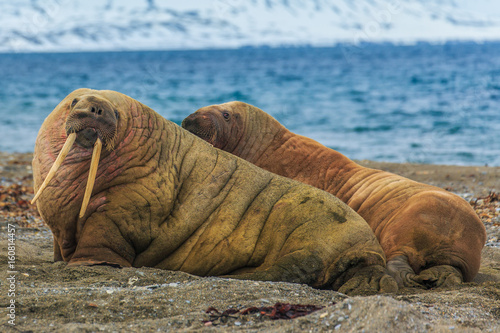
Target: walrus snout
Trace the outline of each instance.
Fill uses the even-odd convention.
[[[216,123],[209,114],[197,111],[197,112],[191,114],[182,121],[181,126],[185,129],[203,139],[216,147],[217,132]]]
[[[189,128],[199,128],[200,126],[200,122],[211,122],[208,115],[204,114],[196,113],[196,112],[191,114],[182,121],[181,126],[186,129]]]
[[[97,138],[100,138],[104,145],[110,150],[113,148],[117,130],[118,114],[111,103],[105,99],[94,96],[85,96],[79,99],[75,98],[71,104],[72,109],[66,121],[66,134],[77,133],[77,137],[76,142],[81,146],[85,148],[91,148],[94,144]]]

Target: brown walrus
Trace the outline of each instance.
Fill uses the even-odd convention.
[[[231,102],[202,108],[183,120],[182,126],[215,146],[245,159],[269,171],[309,184],[333,194],[346,203],[366,220],[376,235],[386,255],[388,269],[400,285],[434,287],[472,280],[479,270],[481,250],[486,240],[485,228],[469,204],[460,197],[436,187],[416,182],[394,174],[360,166],[340,153],[306,137],[292,133],[264,111],[243,102]]]
[[[33,165],[34,180],[38,210],[54,234],[54,260],[63,260],[72,265],[104,264],[139,267],[143,266],[182,271],[201,276],[215,276],[228,275],[234,278],[305,283],[318,288],[332,288],[350,294],[397,291],[397,283],[386,271],[384,254],[373,233],[360,216],[334,196],[310,186],[273,174],[235,156],[217,149],[133,99],[117,92],[80,89],[68,95],[45,120],[37,137]]]

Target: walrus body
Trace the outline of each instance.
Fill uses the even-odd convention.
[[[462,198],[436,187],[416,182],[388,172],[362,167],[336,151],[328,148],[311,139],[292,133],[264,111],[242,102],[231,102],[225,104],[210,106],[198,110],[183,121],[182,126],[219,148],[232,153],[270,171],[311,185],[331,193],[346,203],[366,220],[376,235],[386,255],[388,269],[400,285],[431,287],[458,283],[462,281],[471,281],[477,273],[480,265],[480,255],[486,239],[485,228],[469,204]]]
[[[76,137],[76,143],[43,193],[39,194],[38,210],[54,234],[54,258],[75,265],[103,264],[139,267],[143,266],[182,271],[202,276],[229,275],[234,278],[305,283],[318,288],[331,288],[350,293],[396,291],[397,283],[386,273],[384,254],[373,233],[362,218],[336,198],[313,187],[265,171],[235,156],[217,149],[133,99],[117,92],[79,89],[67,96],[46,119],[37,138],[33,163],[35,191],[39,189],[67,138]],[[102,142],[104,149],[96,173],[94,188],[87,207],[80,210],[92,152],[92,145]]]

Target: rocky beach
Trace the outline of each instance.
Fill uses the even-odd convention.
[[[51,232],[39,217],[35,206],[29,203],[33,196],[31,164],[32,154],[0,153],[0,228],[1,232],[0,283],[2,292],[0,326],[3,332],[84,332],[221,331],[270,332],[320,331],[449,332],[500,332],[500,197],[500,167],[476,166],[454,166],[388,163],[368,161],[358,161],[365,166],[385,170],[422,182],[438,186],[461,196],[472,205],[486,227],[487,243],[483,250],[480,273],[473,282],[447,289],[427,290],[404,288],[393,294],[349,297],[331,290],[319,290],[300,284],[232,280],[212,277],[199,277],[180,272],[167,271],[150,268],[115,268],[104,266],[69,268],[63,262],[53,263]]]

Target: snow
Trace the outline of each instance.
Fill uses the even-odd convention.
[[[233,48],[250,45],[255,46],[267,45],[271,46],[294,45],[330,46],[340,43],[379,42],[412,43],[419,41],[435,42],[500,40],[500,2],[495,0],[384,0],[188,0],[177,1],[61,0],[22,0],[14,1],[0,0],[0,52],[45,52],[135,50],[199,49],[210,48]]]

